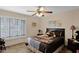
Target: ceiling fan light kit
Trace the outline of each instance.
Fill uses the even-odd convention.
[[[51,11],[45,11],[45,8],[41,6],[40,6],[35,10],[37,11],[26,11],[29,12],[36,12],[31,16],[37,15],[35,16],[41,17],[45,15],[44,13],[54,13]]]
[[[39,13],[35,14],[40,17],[44,15],[43,13],[37,14]]]

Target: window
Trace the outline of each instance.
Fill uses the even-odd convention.
[[[25,22],[24,20],[20,20],[20,22],[18,19],[18,35],[25,35],[25,24],[24,26]]]
[[[17,22],[18,26],[18,29],[17,27],[18,32],[17,35],[22,35],[21,31],[22,32],[21,28],[22,30],[22,25],[21,20],[19,21],[18,19],[18,24]]]
[[[25,24],[24,26],[25,22],[26,21],[21,20],[21,28],[22,26],[21,30],[21,34],[24,35],[25,35]]]
[[[25,34],[25,20],[18,19],[14,18],[4,17],[5,16],[1,17],[0,18],[0,37],[3,38],[9,37],[20,36],[24,36]]]
[[[7,18],[1,17],[1,30],[0,28],[1,32],[0,35],[1,33],[1,37],[8,37],[9,35],[9,19]]]
[[[18,30],[18,26],[17,21],[16,19],[10,18],[10,36],[12,37],[13,36],[17,36],[18,34],[17,35]]]

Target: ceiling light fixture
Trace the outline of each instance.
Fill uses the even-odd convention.
[[[45,10],[45,8],[41,6],[40,6],[34,11],[27,11],[30,12],[35,12],[32,16],[36,15],[37,16],[39,17],[44,16],[44,13],[54,13],[51,11]]]

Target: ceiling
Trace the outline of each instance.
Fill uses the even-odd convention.
[[[28,15],[32,15],[34,13],[30,12],[27,12],[28,10],[33,11],[31,10],[36,10],[37,8],[37,6],[0,6],[0,9],[11,11],[19,13]],[[79,9],[79,7],[77,6],[44,6],[46,10],[49,10],[53,11],[53,14],[63,12],[72,10],[77,9]]]

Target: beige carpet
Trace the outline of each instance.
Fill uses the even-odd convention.
[[[26,43],[22,43],[20,44],[15,45],[5,48],[7,49],[1,52],[5,53],[33,53],[32,50],[29,49],[25,44]]]
[[[21,43],[19,44],[7,47],[6,50],[2,51],[2,53],[34,53],[36,52],[35,51],[37,52],[35,53],[38,53],[40,53],[36,51],[36,50],[34,51],[34,48],[33,50],[29,48],[31,46],[26,46],[25,43]],[[70,51],[65,47],[64,46],[61,50],[61,51],[58,52],[60,53],[73,53]]]

